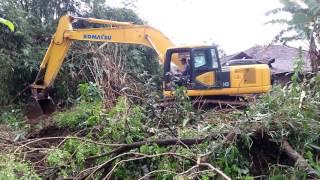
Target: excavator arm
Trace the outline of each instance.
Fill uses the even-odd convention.
[[[149,26],[141,25],[136,25],[126,22],[121,22],[89,18],[83,18],[68,16],[64,16],[59,20],[59,24],[48,49],[40,66],[40,70],[35,80],[31,86],[32,92],[32,96],[27,107],[27,117],[32,118],[37,117],[42,114],[50,113],[54,110],[52,101],[48,95],[48,89],[52,86],[71,45],[72,41],[88,41],[101,42],[120,43],[144,45],[155,50],[159,57],[160,63],[164,63],[165,54],[168,48],[173,46],[173,44],[166,36],[156,29]],[[72,23],[77,20],[82,20],[90,23],[108,25],[108,27],[102,28],[76,29],[72,28]],[[180,67],[182,66],[178,59],[174,57],[173,63]]]
[[[169,39],[159,31],[149,26],[138,25],[134,25],[130,23],[104,20],[89,18],[80,18],[68,16],[63,16],[60,20],[57,30],[53,38],[42,62],[40,66],[40,70],[36,79],[32,86],[35,89],[46,89],[53,85],[53,83],[58,73],[72,42],[76,40],[81,41],[108,42],[115,43],[138,44],[147,46],[154,49],[157,53],[162,64],[163,64],[166,50],[173,45]],[[80,29],[72,29],[72,22],[77,19],[85,20],[91,23],[110,25],[115,27],[102,28]],[[180,67],[180,62],[176,59],[173,63]]]

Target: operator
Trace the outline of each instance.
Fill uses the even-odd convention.
[[[189,81],[189,76],[191,71],[190,70],[190,66],[187,59],[186,58],[182,58],[181,57],[180,62],[182,66],[183,67],[176,69],[172,68],[171,70],[175,70],[176,73],[174,73],[173,80],[172,80],[175,84],[179,86],[183,86],[187,84]],[[176,66],[171,66],[174,67]]]
[[[181,63],[183,66],[181,71],[182,75],[185,75],[183,76],[188,75],[190,74],[190,67],[189,63],[188,63],[186,58],[182,58],[181,61]]]

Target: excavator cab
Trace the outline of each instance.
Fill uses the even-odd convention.
[[[177,76],[181,78],[182,82],[178,83],[178,85],[183,85],[189,90],[194,90],[209,89],[218,88],[229,87],[230,83],[230,78],[227,73],[222,72],[217,50],[215,46],[201,46],[197,47],[191,47],[173,48],[168,50],[166,54],[166,58],[164,66],[164,89],[166,94],[170,93],[173,89],[173,85],[172,83]],[[176,66],[171,62],[177,57],[180,59],[187,59],[187,68],[181,66],[179,70],[175,70]]]
[[[221,96],[242,96],[246,94],[257,94],[269,92],[271,88],[270,79],[270,70],[267,64],[258,64],[226,66],[222,67],[219,58],[217,48],[214,46],[194,46],[190,47],[169,48],[166,54],[164,68],[164,95],[168,97],[172,96],[174,91],[173,80],[176,75],[172,71],[174,67],[172,62],[176,62],[176,58],[180,56],[180,54],[189,54],[188,63],[190,69],[187,75],[182,77],[185,81],[179,84],[187,88],[187,95],[191,97],[198,97],[215,98]],[[184,67],[179,66],[180,70]]]

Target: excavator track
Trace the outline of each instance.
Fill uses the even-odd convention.
[[[238,108],[243,108],[249,106],[250,102],[253,102],[256,98],[252,96],[245,96],[247,97],[241,96],[215,96],[209,97],[211,96],[207,97],[201,97],[191,98],[191,101],[194,108],[199,109],[217,109]],[[171,106],[175,104],[176,102],[174,98],[165,98],[157,104],[158,107],[162,107],[162,108]]]

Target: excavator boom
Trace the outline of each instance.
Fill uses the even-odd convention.
[[[127,22],[121,22],[89,18],[84,18],[68,16],[64,16],[60,18],[58,26],[40,66],[40,70],[35,80],[31,86],[32,91],[32,95],[27,106],[26,113],[29,119],[34,119],[42,114],[49,114],[55,110],[52,100],[49,96],[48,91],[53,85],[55,79],[60,69],[66,55],[73,41],[84,41],[116,43],[137,44],[146,46],[154,49],[159,57],[160,63],[164,63],[165,54],[167,49],[174,46],[172,42],[163,34],[158,30],[149,26],[141,25],[137,25]],[[109,27],[100,28],[78,29],[74,29],[71,24],[77,20],[86,21],[90,23],[107,25]],[[176,58],[173,62],[179,67],[183,66]]]

